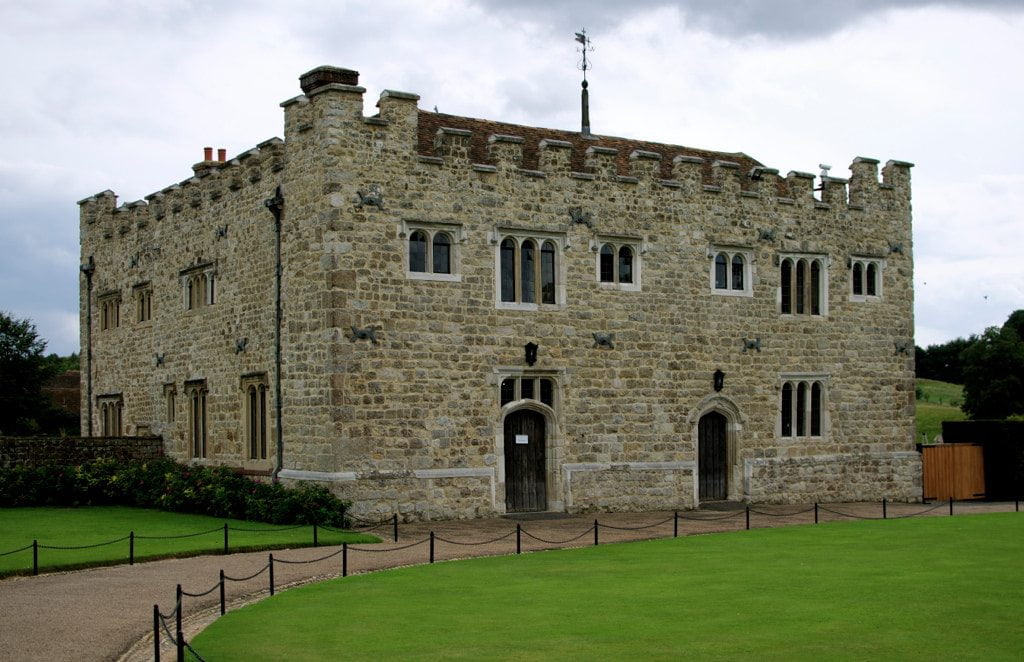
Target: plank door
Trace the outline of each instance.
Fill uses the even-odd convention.
[[[947,500],[951,498],[958,500],[964,500],[984,498],[985,492],[983,446],[973,444],[942,444],[931,446],[924,446],[922,450],[922,464],[924,499]]]
[[[711,412],[700,418],[698,432],[698,466],[699,500],[722,500],[727,498],[727,452],[726,417],[716,412]]]
[[[506,511],[511,512],[528,512],[547,510],[546,491],[545,448],[545,420],[543,415],[537,412],[528,410],[519,410],[505,417],[504,428],[505,481],[506,489]]]

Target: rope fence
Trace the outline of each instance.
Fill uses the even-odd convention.
[[[576,535],[562,540],[552,540],[532,533],[516,523],[515,528],[507,533],[487,540],[456,540],[438,535],[431,530],[427,537],[399,546],[384,548],[363,547],[342,543],[339,549],[329,554],[311,559],[296,559],[276,558],[270,553],[266,564],[250,575],[243,577],[230,577],[221,569],[218,582],[205,591],[193,593],[183,590],[180,584],[176,587],[176,608],[166,616],[154,604],[153,633],[155,661],[160,662],[160,651],[163,635],[173,644],[179,661],[184,661],[186,651],[200,661],[204,658],[185,640],[181,627],[184,597],[202,598],[219,589],[220,615],[226,614],[226,582],[247,582],[268,572],[267,589],[270,595],[276,595],[275,564],[300,565],[317,563],[341,556],[341,577],[349,576],[349,552],[384,553],[404,551],[425,544],[429,546],[427,561],[432,565],[436,560],[436,544],[441,543],[459,546],[479,546],[496,544],[515,536],[515,554],[521,554],[523,536],[545,545],[561,546],[576,542],[593,533],[593,545],[600,545],[600,529],[625,532],[647,530],[672,523],[672,537],[680,536],[680,521],[713,522],[744,516],[744,529],[751,530],[751,515],[770,517],[799,517],[813,512],[815,525],[819,523],[821,511],[837,517],[868,520],[902,519],[924,515],[948,506],[945,502],[911,513],[888,515],[888,500],[882,500],[880,516],[860,515],[839,511],[819,504],[793,511],[774,512],[748,507],[720,516],[688,516],[676,511],[669,517],[647,524],[635,526],[620,526],[600,523],[596,518],[592,525]],[[171,630],[167,623],[171,616],[175,618],[175,632]],[[949,500],[948,505],[949,516],[954,514],[954,500]],[[391,524],[397,523],[397,515],[384,522]],[[1019,498],[1015,503],[1015,512],[1020,512]],[[25,551],[29,546],[15,551]]]

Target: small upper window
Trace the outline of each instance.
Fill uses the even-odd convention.
[[[743,296],[752,296],[751,275],[752,251],[745,249],[712,247],[710,253],[711,259],[711,272],[710,276],[713,293],[722,295]]]
[[[520,377],[507,377],[502,380],[500,387],[500,402],[502,406],[517,400],[537,400],[550,407],[554,407],[554,381],[546,377],[534,377],[525,375]]]
[[[120,314],[121,298],[120,294],[115,292],[99,296],[100,318],[100,330],[110,330],[120,327]]]
[[[135,295],[136,321],[140,323],[152,320],[152,305],[153,291],[152,286],[148,284],[135,286],[134,293]]]
[[[863,301],[878,300],[881,296],[881,272],[883,265],[883,260],[864,258],[851,258],[850,264],[851,280],[851,301]]]
[[[183,297],[184,307],[188,310],[193,310],[214,304],[216,296],[216,276],[213,264],[207,264],[184,270],[180,273],[180,277],[183,289]]]
[[[599,238],[592,243],[592,249],[597,252],[597,279],[602,286],[628,290],[639,290],[639,271],[640,241],[628,239],[607,237],[609,238]]]
[[[407,277],[422,280],[459,280],[457,247],[461,237],[461,226],[446,224],[422,224],[422,226],[406,224],[402,229],[407,238]]]

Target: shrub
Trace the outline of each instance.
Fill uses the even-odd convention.
[[[225,467],[199,467],[185,465],[166,459],[143,462],[121,462],[111,459],[98,459],[78,466],[57,466],[0,468],[0,507],[39,506],[124,505],[281,524],[320,524],[339,527],[347,526],[345,513],[349,503],[340,500],[321,485],[303,484],[294,488],[285,488],[282,484],[259,483],[240,475]]]

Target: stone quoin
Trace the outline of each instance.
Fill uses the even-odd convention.
[[[188,179],[124,205],[108,190],[80,201],[83,430],[98,436],[160,435],[167,456],[200,464],[233,466],[260,477],[325,483],[367,518],[396,512],[407,519],[491,516],[505,512],[676,509],[722,499],[782,503],[921,498],[920,460],[914,446],[914,370],[913,337],[910,163],[855,158],[849,179],[793,171],[784,176],[747,155],[454,116],[418,108],[418,95],[385,90],[368,118],[357,71],[321,66],[300,77],[302,94],[284,102],[284,133],[230,159],[208,148]]]

